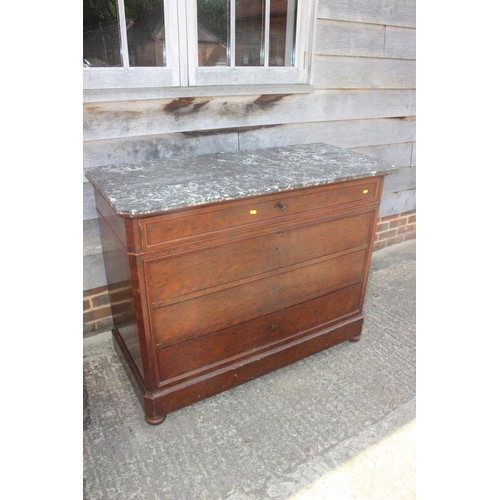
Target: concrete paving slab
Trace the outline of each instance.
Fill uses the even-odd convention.
[[[84,499],[89,500],[106,499],[229,500],[338,498],[342,499],[415,498],[415,288],[416,246],[414,240],[374,252],[364,308],[366,315],[362,339],[357,343],[346,342],[253,381],[173,413],[158,427],[145,423],[142,408],[112,347],[110,332],[106,332],[84,340]]]

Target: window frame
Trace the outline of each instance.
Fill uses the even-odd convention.
[[[152,67],[129,67],[128,62],[128,51],[126,33],[125,9],[124,0],[116,0],[119,13],[120,43],[123,66],[110,68],[83,68],[83,89],[143,88],[162,87],[174,87],[180,85],[179,74],[179,33],[177,20],[178,14],[178,0],[163,0],[164,10],[165,43],[166,57],[166,66]]]
[[[152,89],[163,89],[160,95],[178,94],[178,90],[182,89],[190,95],[229,95],[234,94],[241,95],[247,93],[240,88],[252,88],[263,93],[298,93],[311,92],[311,69],[316,19],[317,0],[298,0],[295,64],[289,67],[198,67],[197,11],[196,0],[163,0],[166,48],[166,67],[83,68],[84,101],[91,102],[103,100],[102,96],[113,92],[122,96],[159,94]],[[120,15],[120,30],[125,29],[125,17]],[[120,10],[124,13],[124,0],[116,0]]]

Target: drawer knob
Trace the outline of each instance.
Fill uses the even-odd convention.
[[[368,189],[364,189],[366,190],[363,190],[363,194],[367,194],[368,193]]]
[[[278,208],[283,212],[284,212],[288,209],[287,205],[284,205],[280,203],[278,203],[277,208]]]

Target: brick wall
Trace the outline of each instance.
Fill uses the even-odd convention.
[[[83,330],[84,336],[89,333],[102,331],[111,329],[112,325],[111,311],[109,294],[107,285],[90,290],[84,291],[83,298]]]
[[[110,296],[114,304],[123,305],[123,311],[130,309],[130,298],[123,288],[117,287],[112,290],[105,286],[85,291],[83,295],[83,329],[84,337],[91,336],[98,333],[112,328],[112,321],[110,301]],[[377,226],[374,247],[374,252],[388,246],[412,239],[416,238],[416,210],[389,216],[379,219]]]
[[[83,295],[83,329],[84,337],[92,335],[112,328],[112,321],[111,302],[117,318],[123,321],[129,320],[133,310],[131,293],[126,283],[115,285],[111,288],[107,286],[100,287],[85,291]]]
[[[380,218],[377,225],[374,247],[374,252],[388,246],[412,239],[416,238],[416,210]]]

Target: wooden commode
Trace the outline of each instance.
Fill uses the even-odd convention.
[[[142,399],[147,423],[160,424],[168,413],[250,380],[346,340],[359,340],[363,322],[362,309],[384,177],[394,169],[384,162],[325,144],[308,145],[171,159],[90,169],[85,173],[94,187],[108,284],[112,301],[114,343]]]

